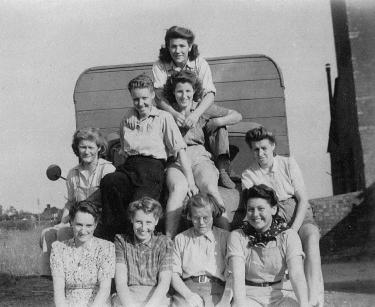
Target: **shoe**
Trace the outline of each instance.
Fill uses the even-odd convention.
[[[226,171],[227,170],[222,169],[220,170],[219,171],[219,185],[226,188],[230,189],[234,189],[236,186],[234,182],[231,179],[229,175]]]

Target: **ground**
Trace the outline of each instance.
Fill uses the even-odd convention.
[[[323,264],[323,271],[326,289],[325,296],[325,306],[344,307],[371,307],[375,306],[375,261],[354,261],[350,262]],[[0,275],[0,306],[9,307],[38,306],[53,306],[53,293],[52,282],[46,279],[35,276],[13,278],[6,275]]]

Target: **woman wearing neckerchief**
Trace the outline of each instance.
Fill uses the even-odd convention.
[[[322,307],[324,303],[324,286],[321,265],[319,244],[320,236],[319,228],[314,218],[311,206],[308,201],[306,190],[301,170],[293,157],[286,157],[275,154],[276,144],[275,138],[271,132],[262,127],[258,127],[247,131],[245,139],[253,156],[252,161],[247,169],[243,171],[241,180],[243,189],[248,189],[255,185],[264,184],[274,189],[279,200],[279,206],[278,215],[285,219],[289,226],[299,234],[306,257],[304,264],[304,270],[308,287],[309,303],[311,306]]]
[[[308,297],[306,281],[303,268],[303,261],[304,255],[299,237],[296,231],[289,228],[283,219],[276,215],[278,208],[278,200],[274,190],[265,185],[261,184],[245,190],[243,195],[246,206],[246,217],[241,229],[233,231],[230,235],[227,247],[227,257],[233,280],[233,306],[308,306]],[[287,269],[294,292],[283,291],[282,281]]]

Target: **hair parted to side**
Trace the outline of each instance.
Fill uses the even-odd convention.
[[[192,85],[194,91],[193,100],[198,102],[202,99],[203,95],[203,89],[201,81],[195,73],[191,71],[182,71],[171,75],[167,80],[166,84],[165,84],[163,92],[164,96],[168,101],[174,109],[178,110],[178,105],[174,93],[176,87],[178,83],[188,83]]]
[[[199,208],[210,207],[212,211],[212,216],[215,218],[220,217],[224,211],[223,210],[219,205],[213,196],[209,194],[198,193],[190,198],[189,199],[185,205],[183,209],[183,214],[187,219],[191,220],[191,211],[193,207],[195,208]]]
[[[250,130],[246,133],[245,140],[249,147],[251,148],[251,143],[260,141],[264,139],[268,139],[271,144],[276,144],[276,140],[272,133],[265,129],[265,128],[261,126]]]
[[[99,149],[99,157],[103,156],[105,155],[108,148],[108,144],[104,137],[98,128],[86,127],[88,128],[83,128],[76,131],[73,136],[72,147],[74,153],[78,158],[79,156],[79,149],[78,149],[80,141],[87,140],[93,142],[95,142]]]
[[[130,219],[131,220],[134,216],[136,211],[141,210],[146,213],[148,214],[152,213],[155,219],[159,219],[161,218],[163,214],[163,210],[161,204],[156,200],[150,197],[146,196],[145,196],[140,199],[132,202],[129,204],[128,211],[128,215]]]
[[[77,202],[73,204],[69,211],[69,214],[70,222],[72,222],[78,212],[82,212],[90,214],[94,217],[95,222],[98,222],[100,217],[100,210],[96,204],[92,201],[88,200],[82,200],[84,201]]]
[[[254,198],[261,198],[266,200],[270,203],[271,207],[277,206],[279,202],[278,198],[275,191],[271,188],[266,185],[262,184],[258,185],[255,185],[252,187],[243,191],[243,200],[247,205],[248,200]]]
[[[128,88],[129,92],[130,92],[135,89],[141,89],[148,88],[152,94],[153,91],[154,93],[154,89],[153,80],[149,76],[145,74],[141,74],[129,81],[128,86]]]
[[[170,40],[179,38],[187,40],[189,46],[191,46],[191,49],[188,55],[189,60],[192,61],[196,59],[199,55],[198,46],[194,44],[195,36],[191,30],[187,28],[177,26],[173,26],[167,30],[164,41],[165,41],[165,45],[160,48],[159,55],[159,60],[165,63],[169,63],[173,60],[170,54],[169,49]]]

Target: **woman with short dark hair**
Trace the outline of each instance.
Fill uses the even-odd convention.
[[[98,222],[100,214],[99,209],[95,203],[88,200],[84,200],[73,205],[70,209],[69,213],[73,234],[73,238],[62,242],[57,241],[52,244],[51,261],[51,270],[53,279],[54,293],[54,299],[56,307],[69,306],[74,307],[79,306],[92,307],[111,306],[110,295],[111,280],[114,276],[115,266],[115,255],[114,246],[111,242],[94,237],[94,232]]]
[[[241,228],[232,232],[228,241],[227,256],[233,280],[233,306],[289,306],[308,306],[307,286],[303,270],[303,261],[304,255],[298,234],[294,230],[289,228],[284,220],[276,215],[278,207],[278,199],[274,190],[266,185],[260,184],[244,190],[243,199],[246,206],[246,214],[245,221]],[[296,298],[293,294],[289,295],[283,291],[283,279],[287,268]]]

